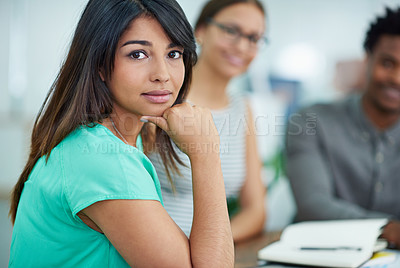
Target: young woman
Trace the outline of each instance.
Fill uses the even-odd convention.
[[[195,26],[195,32],[197,41],[201,48],[199,60],[194,69],[193,80],[188,97],[191,102],[210,108],[221,139],[221,156],[222,168],[228,200],[234,200],[238,198],[240,207],[237,214],[231,213],[231,224],[234,241],[244,240],[262,231],[265,219],[264,197],[265,189],[261,179],[261,162],[258,156],[251,112],[245,100],[240,93],[228,91],[228,84],[232,78],[245,72],[255,56],[262,41],[265,28],[265,13],[260,3],[254,0],[211,0],[204,7]],[[154,154],[149,157],[154,164],[159,176],[166,210],[188,236],[191,230],[193,210],[192,183],[189,158],[182,154],[178,155],[187,166],[180,166],[180,175],[172,175],[175,189],[171,185],[167,179],[168,175],[164,170],[161,158]]]
[[[210,128],[211,114],[207,110],[182,102],[187,93],[193,66],[196,60],[194,37],[191,28],[178,4],[173,0],[90,0],[80,19],[66,60],[36,120],[33,131],[31,152],[25,168],[14,190],[10,212],[14,226],[9,267],[193,267],[233,267],[233,244],[226,205],[224,186],[218,153],[211,151],[205,154],[184,149],[191,143],[208,144],[218,149],[219,139],[215,125]],[[165,132],[157,131],[156,146],[165,150],[159,150],[170,166],[174,167],[170,139],[188,154],[193,170],[193,190],[196,203],[192,234],[189,240],[168,215],[163,206],[159,182],[154,168],[142,150],[142,141],[146,148],[150,139],[143,121],[151,121]],[[188,135],[182,127],[186,117],[191,117],[191,128],[197,135]]]

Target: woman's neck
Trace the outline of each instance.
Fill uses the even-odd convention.
[[[114,112],[104,121],[103,125],[113,132],[114,135],[120,139],[125,143],[132,146],[136,147],[136,141],[139,134],[144,124],[145,123],[141,122],[138,116],[129,114],[124,114],[120,113],[114,109]]]
[[[193,70],[193,78],[190,90],[188,95],[188,99],[193,102],[197,105],[207,107],[211,109],[220,109],[224,108],[229,105],[229,99],[227,93],[227,86],[231,78],[221,76],[218,72],[209,66],[200,58],[198,63]]]

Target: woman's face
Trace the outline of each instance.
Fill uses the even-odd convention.
[[[106,82],[114,98],[113,108],[115,113],[122,115],[126,115],[130,114],[138,117],[144,115],[161,116],[166,109],[172,106],[176,99],[184,79],[185,68],[182,56],[183,48],[171,42],[158,21],[149,17],[139,17],[133,21],[128,29],[122,36],[118,43],[115,55],[114,69],[112,74],[110,80]]]
[[[211,22],[201,27],[196,30],[196,36],[202,45],[200,57],[200,61],[203,61],[210,68],[224,77],[231,78],[245,72],[258,51],[258,47],[254,42],[250,42],[249,38],[260,39],[265,29],[264,16],[262,12],[256,5],[249,3],[239,3],[227,7],[217,13],[214,17]],[[234,38],[235,34],[232,35],[232,28],[234,33],[241,33],[240,38]]]

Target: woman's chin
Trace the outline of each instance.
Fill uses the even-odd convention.
[[[231,79],[239,76],[245,72],[247,70],[244,68],[239,68],[235,66],[227,65],[223,70],[222,68],[220,73],[222,77],[223,76],[229,79]]]
[[[164,112],[170,107],[169,106],[165,107],[161,108],[161,107],[158,109],[153,109],[150,111],[149,111],[145,114],[142,115],[150,116],[159,117],[163,117],[161,116],[165,113]]]

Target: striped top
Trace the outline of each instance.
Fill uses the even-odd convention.
[[[229,93],[230,102],[227,108],[219,110],[212,111],[213,118],[218,131],[220,135],[220,154],[222,170],[227,198],[238,197],[241,188],[245,181],[246,169],[246,142],[245,137],[248,126],[247,121],[247,108],[245,100],[240,92]],[[192,179],[189,158],[174,145],[174,148],[181,160],[185,163],[187,167],[178,165],[182,176],[176,175],[172,177],[177,191],[173,193],[171,186],[167,178],[163,164],[159,155],[154,153],[149,156],[157,172],[161,184],[164,206],[171,217],[187,236],[189,236],[192,224],[193,210]]]

